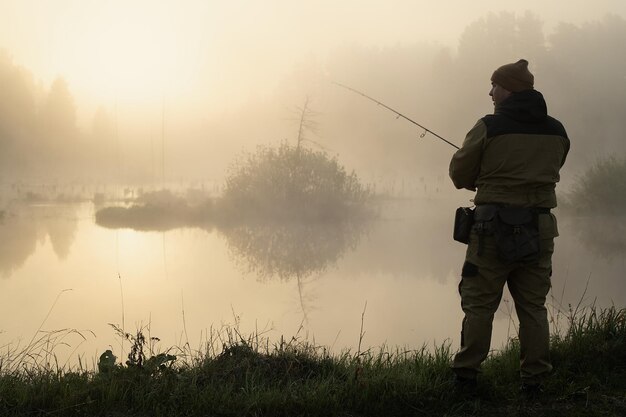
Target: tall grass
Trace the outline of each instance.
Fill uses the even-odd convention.
[[[466,415],[489,416],[513,415],[562,416],[626,415],[626,310],[613,308],[599,309],[592,306],[567,317],[570,326],[552,337],[552,353],[555,371],[545,382],[545,394],[530,400],[518,392],[519,345],[514,339],[502,350],[494,353],[485,363],[477,395],[469,396],[455,389],[449,368],[452,351],[450,343],[413,350],[384,347],[374,350],[334,353],[296,337],[271,342],[264,334],[242,335],[235,326],[209,331],[201,349],[193,350],[188,347],[157,351],[144,334],[145,328],[132,335],[120,334],[132,344],[127,362],[90,370],[66,367],[50,367],[38,362],[30,366],[0,367],[0,415],[50,415],[225,416],[458,416]]]

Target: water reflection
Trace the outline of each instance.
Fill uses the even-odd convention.
[[[36,249],[38,237],[38,229],[34,222],[25,219],[11,214],[6,214],[0,221],[0,273],[4,279],[9,277],[13,272],[21,267],[25,261]]]
[[[313,274],[318,274],[324,272],[328,266],[337,262],[347,250],[355,249],[364,230],[364,222],[310,223],[299,223],[293,222],[285,224],[270,223],[242,224],[222,231],[225,235],[230,252],[235,260],[249,272],[253,272],[262,278],[277,277],[284,280],[295,278],[305,278]]]
[[[68,257],[72,245],[75,239],[78,226],[78,219],[76,214],[77,206],[56,206],[46,208],[46,213],[41,222],[41,227],[49,238],[54,252],[59,259],[64,260]]]
[[[139,231],[165,231],[177,228],[192,227],[211,231],[216,228],[222,232],[237,263],[247,265],[248,272],[253,272],[262,278],[277,277],[286,280],[296,277],[301,278],[324,271],[328,264],[336,262],[348,248],[355,248],[364,225],[372,216],[370,210],[357,205],[336,204],[346,212],[340,215],[329,208],[307,215],[297,211],[290,211],[285,207],[279,207],[269,213],[249,207],[234,207],[227,201],[213,198],[202,192],[187,193],[184,197],[167,190],[141,194],[130,207],[116,206],[101,208],[96,211],[96,224],[108,228],[129,228]]]
[[[349,257],[342,265],[342,269],[358,276],[365,276],[373,274],[387,274],[396,278],[416,280],[430,279],[443,284],[452,276],[459,276],[466,246],[452,240],[452,218],[454,202],[433,200],[429,201],[401,200],[387,202],[380,218],[371,228],[367,236],[361,243],[354,256]]]
[[[336,264],[348,250],[354,250],[357,246],[361,236],[365,230],[365,221],[348,221],[305,223],[298,222],[276,223],[245,223],[223,230],[231,257],[242,269],[263,279],[277,278],[283,280],[296,280],[299,299],[304,321],[308,321],[308,313],[312,300],[304,291],[308,279],[312,279],[321,274],[330,266]]]
[[[301,327],[323,345],[351,348],[359,339],[359,326],[365,300],[369,303],[366,317],[367,343],[414,346],[426,342],[458,337],[461,311],[456,287],[466,247],[452,240],[452,213],[460,201],[430,200],[385,200],[378,219],[364,224],[353,222],[296,224],[287,222],[267,224],[249,222],[220,227],[180,221],[180,229],[161,233],[147,232],[124,224],[122,231],[98,226],[93,222],[94,207],[91,203],[71,206],[9,205],[0,221],[0,276],[13,275],[14,280],[0,279],[0,314],[18,314],[26,318],[16,323],[2,323],[0,339],[24,335],[24,329],[37,329],[53,295],[63,288],[74,288],[74,300],[69,297],[56,307],[51,328],[81,328],[94,330],[100,338],[100,349],[108,349],[110,329],[105,323],[119,321],[120,303],[127,305],[127,324],[150,316],[162,327],[158,335],[179,331],[183,291],[190,335],[208,324],[228,321],[234,309],[249,322],[269,323],[281,334],[292,335]],[[580,219],[557,213],[561,235],[557,240],[554,260],[553,291],[558,306],[576,305],[588,286],[587,297],[601,305],[626,303],[626,282],[623,278],[625,248],[620,234],[625,226],[616,220],[581,227]],[[513,335],[509,327],[512,314],[503,303],[494,335],[494,348]],[[144,220],[143,227],[153,230],[164,226]],[[121,281],[124,286],[124,301],[120,300]],[[178,338],[163,343],[177,345]]]
[[[305,320],[307,320],[307,305],[311,298],[304,295],[305,280],[323,273],[329,266],[337,263],[347,251],[355,249],[370,217],[356,210],[354,216],[320,220],[302,220],[295,218],[277,220],[273,217],[241,216],[234,218],[216,207],[215,200],[205,198],[200,203],[190,204],[185,198],[177,197],[168,191],[145,195],[151,199],[129,207],[108,207],[96,211],[96,224],[106,228],[128,228],[138,231],[165,231],[176,228],[190,227],[211,231],[217,229],[225,238],[231,260],[244,272],[254,274],[262,280],[276,278],[285,281],[296,280],[300,303]]]
[[[43,244],[48,237],[56,257],[63,260],[69,255],[78,227],[78,223],[75,206],[38,206],[18,205],[6,210],[0,220],[0,275],[4,278],[11,276],[13,272],[21,268],[27,259],[36,251],[38,244]]]

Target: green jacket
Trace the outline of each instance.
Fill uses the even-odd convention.
[[[542,94],[535,90],[528,90],[514,93],[497,107],[493,115],[488,115],[479,120],[467,135],[460,150],[453,155],[449,169],[450,177],[457,188],[464,188],[477,191],[474,204],[501,204],[517,206],[553,208],[557,206],[555,187],[560,178],[559,171],[565,161],[570,145],[565,129],[559,121],[547,115],[547,109]]]

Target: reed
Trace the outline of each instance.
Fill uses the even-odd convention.
[[[45,415],[81,416],[351,416],[463,416],[467,415],[496,416],[506,415],[563,416],[626,415],[626,310],[613,307],[602,309],[592,306],[584,309],[571,309],[563,314],[568,327],[554,333],[552,340],[552,353],[555,371],[545,382],[542,395],[530,399],[519,393],[518,367],[519,345],[515,338],[486,360],[476,393],[469,395],[455,390],[449,367],[453,352],[450,343],[413,349],[382,347],[374,349],[333,353],[296,336],[272,342],[265,333],[244,335],[235,326],[211,329],[198,349],[171,347],[165,350],[156,349],[146,327],[132,334],[115,329],[131,345],[128,359],[123,364],[104,354],[97,368],[60,366],[32,358],[45,357],[54,347],[40,342],[27,348],[29,355],[20,355],[6,348],[0,359],[0,415],[22,416]]]

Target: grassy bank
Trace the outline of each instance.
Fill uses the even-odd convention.
[[[519,348],[515,340],[488,359],[480,379],[477,393],[470,395],[456,391],[448,368],[452,351],[449,345],[414,351],[382,348],[376,352],[350,352],[332,355],[325,350],[294,338],[272,344],[257,335],[245,338],[232,329],[213,340],[203,353],[193,353],[186,348],[157,353],[152,350],[151,341],[140,332],[126,336],[132,348],[124,366],[109,355],[101,356],[98,370],[60,369],[52,363],[4,356],[0,360],[0,415],[21,416],[45,415],[66,416],[360,416],[499,416],[506,415],[535,416],[626,416],[626,309],[591,309],[569,317],[569,328],[552,336],[552,354],[555,371],[545,383],[544,393],[530,399],[519,394],[518,365]]]

